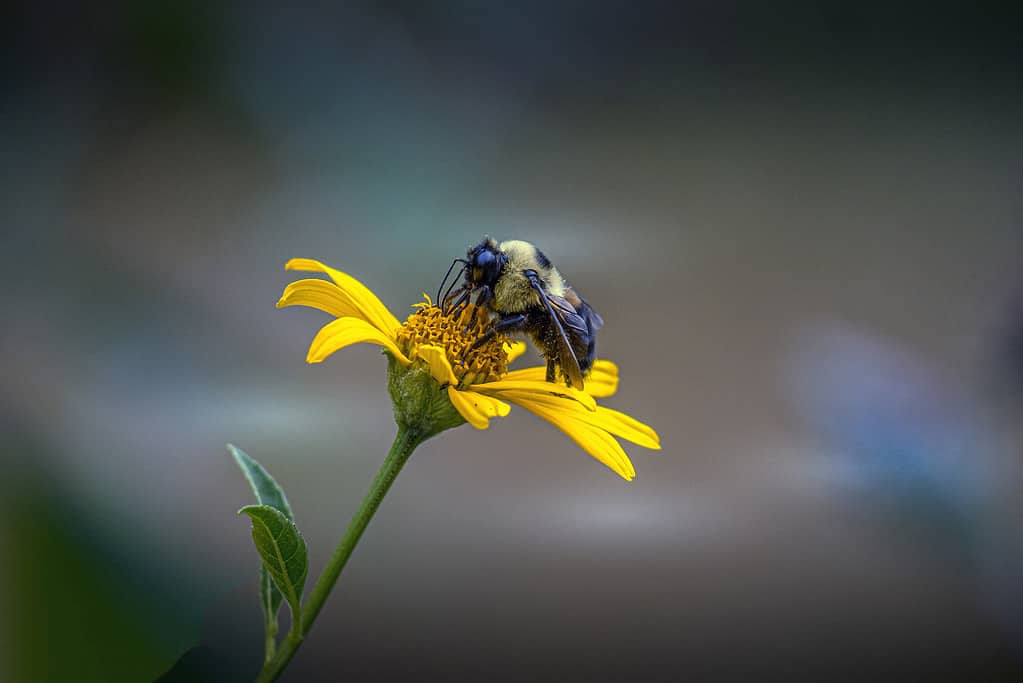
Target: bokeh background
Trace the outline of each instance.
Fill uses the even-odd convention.
[[[1023,673],[1023,125],[1019,14],[995,7],[832,3],[353,2],[315,11],[265,3],[166,0],[80,5],[44,1],[4,8],[0,31],[4,322],[0,330],[1,679],[9,681],[145,681],[176,668],[177,680],[247,680],[260,664],[262,637],[249,523],[234,514],[252,495],[223,446],[230,440],[264,463],[288,491],[317,576],[383,457],[394,431],[378,349],[352,348],[315,367],[304,364],[306,345],[326,317],[309,309],[274,310],[291,256],[315,257],[357,276],[398,313],[436,286],[447,265],[483,234],[536,241],[606,319],[598,350],[621,365],[621,392],[606,402],[657,427],[664,450],[629,449],[639,476],[625,484],[559,432],[521,409],[482,433],[465,426],[425,443],[405,468],[284,680],[514,680],[917,679],[923,674],[966,680],[1010,679]]]

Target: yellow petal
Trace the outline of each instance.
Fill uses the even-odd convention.
[[[474,390],[493,395],[501,396],[505,392],[509,391],[524,392],[546,397],[566,397],[574,400],[589,410],[596,410],[596,403],[591,395],[564,385],[547,382],[543,380],[515,379],[503,379],[498,381],[475,385]]]
[[[630,460],[614,437],[604,430],[577,418],[582,414],[588,413],[588,411],[568,411],[550,407],[542,403],[530,400],[520,401],[515,397],[509,395],[507,399],[553,424],[564,432],[584,450],[628,481],[635,477],[635,470]],[[569,404],[573,402],[562,399],[562,403]]]
[[[546,375],[546,366],[534,366],[532,367],[519,369],[508,372],[503,379],[512,380],[545,381]]]
[[[499,416],[504,418],[510,411],[510,406],[504,402],[470,390],[461,391],[456,389],[454,384],[449,384],[447,388],[449,398],[456,409],[473,427],[483,430],[488,428],[490,418]]]
[[[618,366],[611,361],[599,359],[594,362],[589,375],[584,380],[585,385],[584,391],[592,396],[599,398],[612,396],[616,393],[619,382]]]
[[[433,345],[422,345],[417,348],[416,352],[418,357],[424,360],[428,363],[432,376],[438,383],[442,384],[457,385],[458,381],[448,360],[445,352],[443,348]]]
[[[359,316],[369,322],[383,332],[393,337],[396,331],[401,326],[399,322],[382,303],[379,298],[360,282],[354,278],[313,259],[296,258],[288,261],[285,267],[288,270],[315,272],[321,272],[328,275],[359,312]]]
[[[504,349],[507,355],[509,364],[523,355],[527,348],[526,343],[521,341],[510,341],[504,343]]]
[[[583,412],[578,413],[580,418],[604,429],[610,433],[646,448],[654,450],[661,450],[659,436],[654,429],[624,413],[599,405],[595,413]]]
[[[364,318],[363,314],[352,302],[350,298],[337,285],[322,279],[311,278],[296,281],[287,285],[280,299],[276,304],[276,308],[298,305],[308,306],[325,312],[337,318],[349,316]]]
[[[344,317],[335,320],[322,327],[311,343],[307,356],[307,363],[318,363],[341,348],[357,343],[370,342],[378,344],[384,347],[389,351],[401,362],[406,365],[410,362],[398,348],[393,340],[367,321],[354,317]]]
[[[616,393],[619,381],[617,365],[610,361],[599,359],[596,360],[589,373],[584,379],[584,391],[592,397],[599,398],[611,396]],[[508,372],[504,380],[517,380],[546,381],[546,366],[536,366]]]
[[[528,392],[506,391],[499,395],[504,399],[526,407],[529,403],[568,414],[572,418],[586,423],[649,449],[657,450],[661,448],[658,435],[652,428],[625,414],[599,405],[592,412],[573,400]]]

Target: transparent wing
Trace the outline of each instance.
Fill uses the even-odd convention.
[[[538,294],[541,301],[547,310],[555,330],[555,339],[558,355],[557,362],[573,387],[582,390],[584,385],[578,358],[580,354],[576,349],[582,347],[581,355],[585,356],[586,350],[587,329],[585,320],[580,316],[570,302],[564,298],[552,295],[545,291],[538,277],[534,274],[528,274],[531,285]]]

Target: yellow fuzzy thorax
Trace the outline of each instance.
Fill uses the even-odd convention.
[[[565,284],[563,279],[556,267],[548,261],[542,262],[537,258],[538,250],[536,246],[528,242],[520,240],[510,240],[500,243],[500,249],[508,259],[507,272],[515,276],[520,276],[523,271],[529,269],[535,270],[544,282],[547,292],[556,296],[564,296]]]

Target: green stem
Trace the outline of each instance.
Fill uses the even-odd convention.
[[[400,426],[390,451],[346,531],[312,590],[299,617],[294,619],[291,630],[272,660],[266,663],[257,678],[255,683],[268,683],[276,680],[294,655],[316,618],[337,581],[346,563],[381,502],[412,452],[428,436],[419,431]]]
[[[264,665],[268,665],[272,660],[276,653],[276,641],[277,625],[275,619],[273,622],[267,621],[265,625],[265,652]]]

